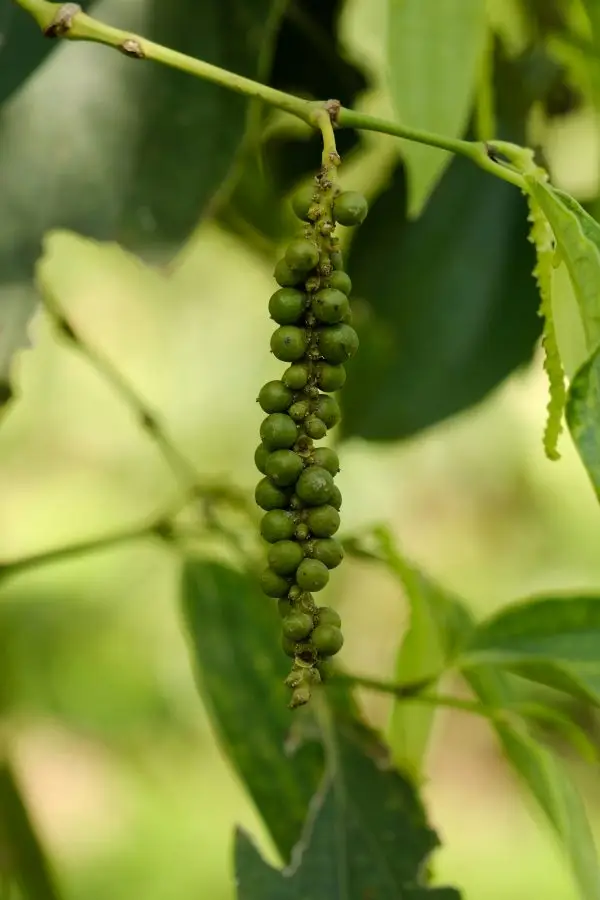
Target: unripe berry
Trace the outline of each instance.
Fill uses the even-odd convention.
[[[261,520],[260,529],[262,537],[270,543],[290,539],[295,535],[296,527],[292,514],[284,509],[273,509],[266,513]]]
[[[311,307],[314,314],[318,321],[328,324],[334,324],[340,322],[348,312],[350,307],[346,294],[332,288],[325,288],[317,293],[313,299]]]
[[[309,412],[309,404],[307,400],[298,400],[289,407],[288,413],[292,419],[297,422],[301,422],[306,417]]]
[[[349,325],[345,323],[334,325],[320,329],[318,341],[319,350],[321,354],[327,362],[335,364],[343,363],[355,354],[359,345],[359,340],[356,331]]]
[[[318,386],[324,391],[329,392],[333,392],[342,388],[346,380],[346,371],[343,365],[334,365],[324,362],[319,362],[316,367],[316,373]]]
[[[260,429],[260,435],[263,442],[266,446],[272,450],[292,447],[296,441],[298,430],[296,425],[290,417],[282,413],[275,413],[266,417],[261,424]]]
[[[285,262],[292,271],[298,271],[302,273],[306,273],[316,266],[319,260],[319,251],[315,243],[305,238],[299,238],[291,242],[288,246],[285,253]]]
[[[310,615],[303,613],[293,613],[282,621],[282,631],[286,638],[296,641],[302,641],[309,635],[313,628],[313,621]]]
[[[326,566],[320,560],[304,558],[300,564],[296,572],[296,580],[299,586],[304,590],[316,592],[324,588],[327,584],[329,580],[329,572]]]
[[[338,486],[334,484],[332,493],[329,502],[331,506],[335,507],[335,509],[339,511],[341,507],[342,503],[342,496]]]
[[[318,538],[326,538],[331,536],[336,533],[340,525],[340,515],[336,508],[332,505],[323,505],[308,510],[306,523],[314,536]]]
[[[277,486],[282,487],[291,486],[296,482],[304,467],[302,459],[294,451],[287,449],[281,449],[275,451],[269,455],[265,464],[266,474]]]
[[[268,511],[278,509],[284,509],[288,506],[290,498],[290,492],[282,489],[273,484],[269,478],[263,478],[257,485],[255,489],[255,501],[259,507]]]
[[[328,502],[332,494],[335,487],[332,476],[327,470],[318,466],[311,466],[302,472],[296,483],[296,493],[301,500],[311,506],[319,506]]]
[[[333,204],[333,211],[335,220],[344,226],[354,226],[362,224],[368,213],[368,204],[366,198],[360,193],[353,191],[346,191],[336,197]]]
[[[260,577],[260,584],[263,591],[267,596],[275,598],[285,597],[289,589],[289,580],[284,578],[275,572],[270,568],[265,568]]]
[[[303,187],[296,192],[292,198],[292,208],[296,216],[301,220],[307,222],[312,221],[309,212],[315,205],[314,199],[316,187],[312,181],[310,184]]]
[[[307,335],[304,329],[291,325],[286,326],[280,326],[272,335],[270,344],[273,355],[282,361],[289,362],[297,361],[303,357],[307,348]],[[344,360],[348,357],[344,355]]]
[[[310,532],[307,524],[301,522],[295,529],[294,535],[298,541],[305,541],[308,539]]]
[[[300,284],[304,279],[303,273],[290,269],[285,260],[281,259],[277,263],[274,270],[274,277],[278,284],[283,287],[294,287]]]
[[[313,548],[313,554],[314,558],[319,560],[325,564],[329,570],[337,567],[342,562],[344,555],[343,547],[336,539],[329,538],[315,541]]]
[[[293,607],[291,602],[286,598],[282,598],[278,600],[278,611],[281,618],[284,619],[293,612]]]
[[[296,652],[296,642],[288,638],[283,634],[281,640],[283,650],[286,655],[294,659]]]
[[[317,669],[323,683],[327,683],[335,674],[335,666],[333,662],[328,659],[322,659],[317,665]]]
[[[289,540],[284,540],[271,545],[268,554],[268,562],[271,569],[279,575],[292,575],[296,570],[303,559],[304,555],[302,548],[297,542]]]
[[[340,470],[338,454],[333,449],[325,447],[319,447],[312,452],[312,461],[314,465],[324,468],[334,477]]]
[[[283,325],[294,324],[302,315],[305,309],[305,295],[301,292],[293,288],[281,288],[272,295],[269,302],[269,312],[273,320],[279,324]]]
[[[341,624],[341,619],[337,611],[329,607],[319,607],[317,610],[317,619],[318,625],[330,625],[339,628]]]
[[[334,427],[339,421],[341,417],[341,411],[337,399],[328,395],[322,394],[313,405],[313,414],[322,420],[328,428]]]
[[[266,383],[261,389],[258,396],[258,402],[262,409],[267,413],[274,413],[286,411],[293,401],[293,395],[290,389],[281,381],[275,380]]]
[[[304,430],[309,437],[315,440],[319,440],[326,436],[327,431],[327,427],[323,421],[315,415],[310,415],[304,422]]]
[[[334,270],[343,271],[344,267],[343,254],[338,250],[333,250],[330,255],[330,260],[332,267],[333,265]]]
[[[256,449],[254,459],[256,467],[263,475],[266,474],[266,468],[265,470],[266,460],[270,452],[270,451],[265,445],[261,443]]]
[[[295,391],[303,389],[307,384],[309,376],[309,366],[305,363],[296,363],[288,367],[282,376],[282,380],[287,387]]]
[[[312,633],[311,641],[314,648],[321,656],[332,656],[339,652],[343,645],[344,641],[342,633],[339,628],[333,625],[327,625],[323,624],[316,627]]]
[[[343,292],[346,296],[350,295],[352,288],[352,283],[350,277],[344,272],[340,270],[336,270],[331,273],[327,280],[327,287]]]

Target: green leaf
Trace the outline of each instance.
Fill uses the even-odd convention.
[[[512,604],[480,624],[474,632],[460,664],[468,668],[474,665],[487,664],[498,666],[526,678],[581,697],[596,704],[600,704],[600,597],[583,595],[536,598]]]
[[[280,873],[264,862],[247,837],[239,832],[236,841],[236,871],[239,900],[360,900],[396,900],[400,897],[412,900],[457,900],[459,894],[451,888],[427,889],[421,881],[424,862],[438,843],[436,835],[427,827],[423,810],[413,787],[397,772],[385,765],[386,751],[371,734],[339,729],[332,740],[330,771],[312,805],[311,814],[302,837],[294,852],[292,866]]]
[[[389,0],[389,31],[388,62],[390,87],[398,119],[403,125],[439,133],[451,137],[460,137],[466,128],[475,90],[478,71],[486,40],[486,0]],[[409,171],[409,194],[408,211],[411,218],[419,214],[449,160],[449,154],[417,143],[404,142],[403,152]]]
[[[535,257],[527,238],[527,204],[514,188],[481,172],[467,160],[454,159],[419,220],[410,224],[406,219],[406,184],[402,168],[396,171],[391,187],[374,202],[369,216],[353,242],[348,266],[357,299],[355,321],[361,337],[361,350],[348,371],[348,382],[343,394],[345,435],[375,440],[406,438],[479,402],[515,369],[531,359],[541,326],[537,315],[538,297],[532,276]]]
[[[589,359],[576,374],[569,388],[566,412],[567,424],[576,447],[589,476],[597,496],[600,501],[600,345]]]
[[[564,766],[549,750],[536,741],[523,729],[519,729],[508,724],[495,722],[493,726],[508,761],[545,815],[556,836],[563,846],[571,866],[581,900],[600,900],[600,870],[594,838],[583,803]],[[488,705],[507,709],[513,702],[513,691],[505,676],[491,667],[481,666],[465,673],[470,686],[481,701]]]
[[[59,900],[59,893],[54,881],[54,877],[40,844],[30,817],[22,797],[22,793],[8,760],[0,756],[0,846],[3,850],[0,854],[0,889],[8,882],[9,887],[13,883],[19,886],[27,900]]]

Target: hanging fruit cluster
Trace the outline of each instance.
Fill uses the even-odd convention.
[[[365,219],[368,209],[365,197],[355,192],[340,192],[336,182],[337,155],[333,154],[329,165],[324,165],[310,186],[293,197],[293,211],[305,225],[301,236],[291,241],[273,273],[279,286],[269,301],[269,313],[278,326],[271,337],[271,349],[276,358],[290,365],[280,379],[264,384],[257,399],[266,414],[260,429],[261,442],[255,453],[256,466],[264,476],[254,491],[256,502],[265,512],[261,522],[261,535],[269,543],[268,566],[260,576],[263,592],[278,600],[282,623],[283,650],[295,661],[286,682],[292,690],[291,707],[301,706],[310,699],[311,686],[320,680],[324,662],[343,647],[340,616],[330,607],[319,607],[312,596],[328,584],[330,570],[342,563],[343,546],[333,537],[340,526],[341,494],[334,481],[340,463],[334,449],[314,446],[340,419],[340,407],[332,394],[342,388],[346,379],[344,363],[357,352],[359,339],[351,324],[349,296],[351,285],[334,232],[335,224],[358,225]]]

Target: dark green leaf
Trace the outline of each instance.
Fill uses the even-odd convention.
[[[301,840],[295,849],[292,866],[282,873],[268,866],[243,834],[238,834],[236,846],[236,871],[239,889],[238,900],[305,900],[396,900],[457,900],[459,894],[451,889],[429,889],[421,883],[425,860],[438,843],[436,835],[427,826],[423,810],[413,786],[386,764],[386,752],[369,731],[343,727],[332,731],[329,775],[313,802],[312,813]]]
[[[569,389],[566,410],[566,418],[571,435],[590,478],[598,499],[600,500],[600,345],[590,358],[575,375]]]
[[[407,223],[405,177],[402,168],[396,171],[391,187],[376,201],[365,223],[359,230],[351,251],[349,270],[358,299],[356,320],[361,339],[361,351],[348,369],[348,382],[344,394],[346,435],[376,440],[403,439],[475,404],[520,365],[530,361],[540,329],[537,292],[531,275],[535,257],[527,240],[526,205],[514,188],[481,172],[467,160],[454,159],[418,221]]]
[[[21,791],[11,767],[6,759],[0,757],[0,889],[5,882],[18,884],[27,900],[59,900],[59,894],[50,868],[36,834],[29,814],[23,800]]]
[[[537,598],[510,605],[478,626],[463,656],[464,666],[490,663],[527,678],[576,695],[600,705],[600,598],[596,596],[563,596],[565,597]]]

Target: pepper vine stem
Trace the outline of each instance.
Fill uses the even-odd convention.
[[[55,3],[48,0],[13,0],[33,17],[46,36],[101,43],[115,48],[133,59],[154,61],[182,71],[225,88],[256,99],[295,116],[315,127],[319,127],[320,113],[332,103],[311,102],[171,49],[137,35],[108,25],[84,13],[76,3]],[[526,183],[520,173],[492,159],[485,143],[460,140],[435,134],[349,109],[339,107],[332,117],[336,126],[382,133],[434,147],[464,156],[489,173],[510,183],[523,190]]]

